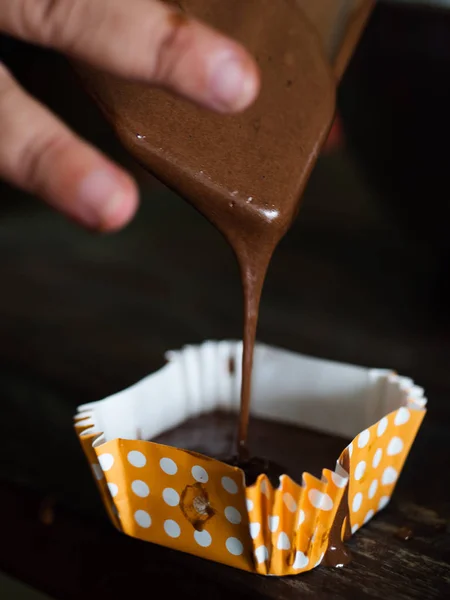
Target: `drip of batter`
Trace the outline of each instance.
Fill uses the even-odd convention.
[[[347,484],[330,531],[328,542],[328,546],[323,560],[323,564],[333,567],[342,567],[348,564],[351,560],[351,555],[343,542],[351,537],[349,506],[348,498],[349,484]],[[340,461],[342,468],[348,473],[350,473],[350,459],[348,449],[346,449]]]

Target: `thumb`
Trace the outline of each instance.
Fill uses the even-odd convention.
[[[33,0],[0,0],[0,30],[34,43],[51,47],[122,77],[161,85],[210,108],[224,112],[233,112],[245,109],[257,96],[259,89],[259,76],[256,63],[242,46],[172,7],[154,0]]]

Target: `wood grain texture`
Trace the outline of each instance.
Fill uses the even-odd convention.
[[[329,358],[373,366],[388,366],[413,377],[427,388],[431,407],[390,507],[356,535],[351,543],[354,559],[350,567],[337,571],[321,568],[305,576],[286,580],[264,579],[126,538],[114,531],[105,516],[70,422],[77,404],[98,399],[136,381],[162,364],[163,351],[189,342],[239,336],[241,302],[237,269],[227,245],[201,217],[166,191],[149,199],[144,188],[144,205],[136,222],[118,236],[96,238],[82,232],[31,202],[5,214],[0,223],[1,282],[0,307],[0,379],[2,386],[2,423],[7,423],[0,440],[1,506],[4,521],[0,551],[0,568],[59,598],[122,598],[152,581],[190,599],[196,597],[291,599],[299,597],[349,598],[356,592],[359,598],[444,598],[450,591],[450,540],[446,530],[450,514],[445,478],[450,468],[448,441],[450,413],[447,361],[448,342],[441,327],[434,326],[426,304],[411,300],[417,277],[425,277],[417,247],[400,243],[396,228],[363,207],[371,205],[370,196],[352,180],[351,165],[344,156],[321,161],[309,188],[304,211],[274,259],[264,293],[259,337],[262,341]],[[332,216],[334,203],[327,185],[339,196],[355,199],[340,206],[355,226],[338,228]],[[395,531],[404,526],[414,529],[414,538],[405,543],[395,537]],[[41,502],[50,495],[56,499],[53,521],[41,507]],[[372,261],[385,264],[383,271],[370,266]],[[391,236],[380,234],[392,226]]]

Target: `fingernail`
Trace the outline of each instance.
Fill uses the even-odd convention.
[[[224,108],[230,110],[241,110],[247,107],[255,97],[258,89],[258,82],[254,72],[246,66],[246,61],[244,61],[234,54],[228,54],[218,57],[213,68],[210,82],[213,100],[220,108]]]
[[[110,222],[115,221],[116,216],[121,212],[121,208],[126,200],[126,193],[124,192],[121,180],[112,172],[106,169],[94,171],[86,176],[79,186],[77,198],[78,202],[75,208],[80,218],[90,227],[102,229],[108,228]]]

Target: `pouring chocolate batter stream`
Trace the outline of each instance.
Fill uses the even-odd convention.
[[[259,98],[249,110],[237,116],[226,116],[209,113],[165,92],[118,80],[109,75],[90,71],[84,71],[88,86],[112,122],[122,142],[143,166],[187,200],[209,220],[226,238],[235,252],[240,268],[244,297],[244,332],[241,401],[238,435],[238,458],[244,459],[250,407],[252,363],[261,294],[267,269],[274,250],[296,216],[301,196],[321,146],[326,138],[334,112],[334,82],[317,33],[307,20],[297,0],[226,0],[182,0],[176,4],[180,9],[179,27],[183,27],[183,14],[195,16],[243,43],[255,57],[261,70],[262,86]]]

